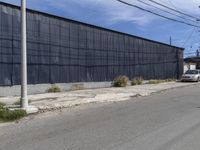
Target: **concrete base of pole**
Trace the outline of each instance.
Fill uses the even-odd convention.
[[[39,110],[37,107],[33,106],[29,106],[25,109],[28,115],[29,114],[33,114],[38,112]]]
[[[21,108],[18,106],[13,106],[9,107],[9,110],[25,110],[27,114],[34,114],[40,111],[39,110],[37,107],[33,106],[29,105],[31,106],[29,106],[26,108]]]

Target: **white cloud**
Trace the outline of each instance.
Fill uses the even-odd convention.
[[[84,9],[89,10],[87,15],[91,17],[96,20],[103,21],[107,24],[114,24],[120,22],[131,22],[135,24],[137,24],[141,26],[147,25],[152,22],[156,20],[159,20],[160,18],[146,12],[144,14],[144,12],[140,10],[123,4],[115,0],[41,0],[29,0],[29,4],[30,2],[33,5],[40,4],[37,6],[49,8],[47,7],[50,6],[56,9],[60,9],[62,11],[73,15],[74,14],[81,14],[81,9],[84,10]],[[200,18],[200,8],[198,8],[198,5],[200,5],[200,0],[153,0],[158,2],[169,6],[178,10],[183,11],[192,15]],[[141,3],[136,0],[124,0],[124,1],[137,5],[141,6],[144,8],[152,10],[162,14],[161,12]],[[165,8],[159,6],[152,3],[148,0],[141,0],[147,3],[152,4],[163,9]],[[18,0],[2,0],[5,1],[15,2]],[[176,16],[170,16],[168,13],[167,15],[174,18]],[[83,13],[85,15],[86,15],[84,11]]]
[[[120,22],[132,22],[140,25],[144,25],[147,24],[152,21],[155,17],[151,15],[147,14],[144,15],[144,13],[120,3],[115,0],[81,0],[77,1],[69,0],[52,0],[49,2],[49,0],[45,0],[43,1],[48,2],[48,4],[56,8],[60,8],[61,10],[66,12],[69,13],[80,13],[79,7],[80,8],[89,10],[89,14],[87,15],[91,16],[96,19],[98,18],[100,21],[104,21],[104,23],[109,24],[114,24]]]
[[[130,7],[118,2],[115,0],[44,0],[45,2],[54,7],[58,8],[58,7],[62,9],[64,11],[72,13],[77,13],[78,10],[75,9],[81,8],[91,10],[90,13],[91,17],[93,13],[97,12],[101,15],[95,17],[98,17],[102,22],[102,20],[109,24],[114,24],[122,21],[125,22],[131,22],[140,25],[147,25],[152,22],[161,18],[155,16],[151,14],[145,13],[142,11],[135,8]],[[198,3],[200,6],[200,0],[173,0],[169,1],[159,0],[155,0],[158,2],[162,3],[166,5],[168,4],[171,7],[188,13],[197,17],[199,16],[200,18],[200,10],[198,7]],[[141,6],[144,8],[152,10],[152,7],[148,7],[147,5],[142,4],[136,0],[124,0],[127,2]],[[145,2],[152,4],[152,3],[147,0],[141,0]],[[159,7],[161,6],[155,5]],[[169,17],[173,17],[175,16],[171,16]],[[160,11],[156,11],[159,12],[160,14]]]

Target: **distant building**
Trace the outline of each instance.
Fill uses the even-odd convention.
[[[194,56],[192,57],[188,57],[184,59],[184,72],[190,69],[191,70],[196,69],[200,69],[200,56]]]
[[[195,70],[196,68],[196,63],[185,63],[184,61],[184,73],[188,70]]]

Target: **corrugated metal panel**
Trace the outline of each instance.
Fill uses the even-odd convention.
[[[101,28],[70,20],[48,15],[34,11],[28,11],[27,17],[28,57],[28,84],[51,83],[58,83],[92,81],[110,81],[118,75],[126,75],[130,78],[140,76],[146,79],[150,79],[157,78],[161,79],[166,78],[174,78],[179,77],[182,73],[183,57],[183,53],[182,49],[145,39]],[[1,70],[0,75],[0,85],[15,85],[20,84],[20,17],[19,8],[13,6],[0,3],[0,28],[0,66]]]

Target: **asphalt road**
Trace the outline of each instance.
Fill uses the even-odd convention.
[[[172,90],[146,97],[138,98],[123,102],[100,104],[92,104],[64,110],[61,112],[56,112],[35,116],[34,119],[26,119],[17,124],[13,124],[5,127],[0,127],[0,150],[200,150],[200,85],[183,88]]]

